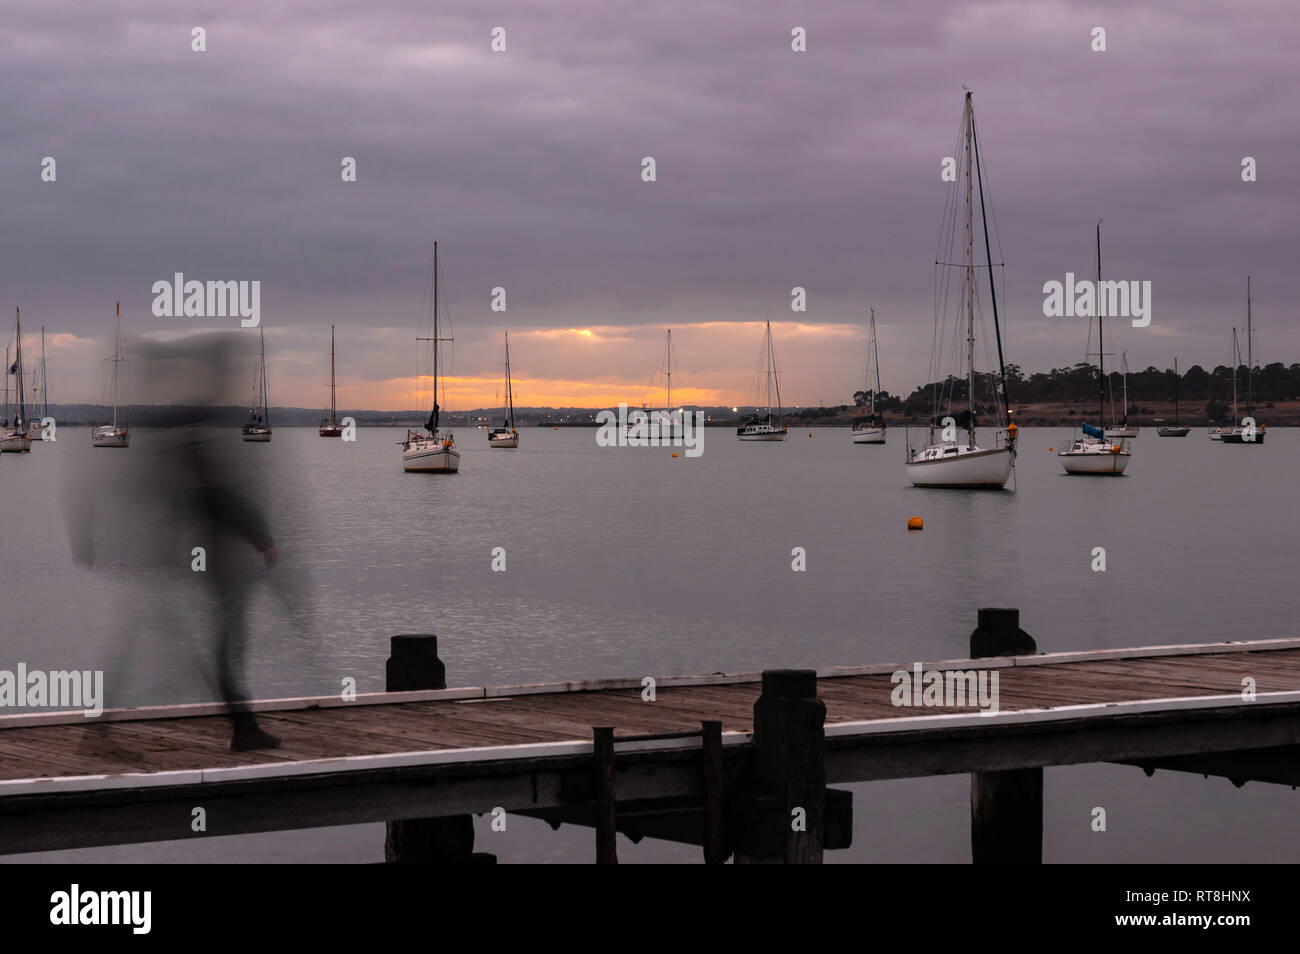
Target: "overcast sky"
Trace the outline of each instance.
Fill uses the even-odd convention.
[[[1300,7],[1294,3],[972,2],[531,2],[93,3],[45,0],[0,8],[1,301],[22,307],[27,353],[46,326],[52,402],[97,400],[115,300],[128,334],[162,336],[203,328],[253,337],[232,319],[154,317],[152,285],[180,271],[193,280],[260,280],[272,404],[321,406],[328,369],[329,324],[338,325],[341,406],[356,408],[416,407],[414,341],[433,242],[437,238],[455,343],[450,408],[494,404],[501,372],[501,332],[510,331],[519,404],[589,405],[648,399],[666,328],[674,328],[675,390],[685,402],[750,402],[764,319],[773,320],[786,404],[842,403],[861,385],[867,308],[877,309],[884,388],[904,393],[927,377],[933,318],[933,264],[947,188],[938,175],[956,140],[964,85],[972,88],[1006,270],[1006,357],[1030,371],[1084,360],[1086,329],[1078,320],[1042,317],[1043,282],[1093,271],[1093,226],[1102,218],[1106,277],[1153,282],[1151,327],[1115,329],[1131,367],[1228,364],[1231,325],[1244,325],[1246,274],[1254,276],[1257,358],[1300,362],[1295,303]],[[808,312],[791,313],[790,288],[807,288]],[[506,287],[508,311],[490,310],[492,287]],[[342,182],[342,157],[356,157],[358,182]],[[807,53],[790,50],[793,27],[807,29]],[[642,157],[656,158],[657,182],[641,182]],[[1241,181],[1245,156],[1258,160],[1258,182]],[[1107,52],[1092,52],[1092,28],[1105,27]],[[192,52],[192,29],[205,28],[207,52]],[[506,52],[489,48],[496,26],[506,29]],[[45,156],[56,159],[56,181],[40,179]]]

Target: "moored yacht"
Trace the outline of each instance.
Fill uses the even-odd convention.
[[[129,428],[124,425],[119,425],[118,414],[120,375],[119,370],[121,363],[125,360],[121,352],[120,303],[115,306],[115,347],[114,354],[106,359],[112,363],[113,418],[112,424],[98,426],[91,431],[92,447],[121,448],[128,448],[130,441]]]
[[[1008,423],[1004,438],[995,434],[993,447],[982,447],[977,443],[975,347],[975,286],[973,193],[976,179],[979,183],[986,259],[990,276],[993,266],[982,184],[982,169],[975,126],[972,92],[965,92],[963,123],[964,138],[962,179],[953,188],[964,187],[964,265],[954,266],[963,270],[964,294],[963,303],[966,352],[964,359],[966,394],[966,410],[954,413],[952,390],[961,379],[956,375],[949,375],[942,397],[937,384],[927,443],[919,449],[908,445],[905,466],[906,475],[914,486],[928,488],[972,488],[1003,489],[1014,468],[1016,427]],[[995,283],[989,282],[994,327],[997,332],[1001,393],[994,398],[1000,415],[1009,409]],[[956,215],[945,217],[945,228],[957,229]],[[932,358],[932,366],[941,367],[938,351]],[[957,429],[966,430],[966,440],[957,440]],[[935,301],[946,300],[946,294],[939,294]],[[941,428],[936,440],[936,427]]]
[[[505,333],[505,386],[507,402],[508,416],[502,427],[492,429],[488,435],[489,447],[502,448],[518,448],[519,437],[514,418],[512,381],[511,381],[508,333]]]
[[[1131,446],[1127,439],[1109,439],[1103,427],[1095,427],[1082,422],[1080,434],[1076,434],[1065,449],[1057,453],[1067,475],[1096,475],[1117,476],[1123,473],[1131,457]],[[1098,325],[1098,376],[1099,420],[1104,419],[1105,394],[1104,349],[1104,316],[1098,293],[1098,301],[1093,309]],[[1097,289],[1101,289],[1100,221],[1096,228]]]
[[[780,391],[770,321],[766,325],[764,346],[767,407],[757,410],[749,422],[737,427],[737,438],[742,441],[783,441],[787,434],[787,428],[782,421]],[[775,391],[776,405],[771,402]]]
[[[870,331],[871,337],[869,358],[875,369],[874,388],[871,392],[871,405],[868,413],[853,422],[852,429],[852,441],[856,444],[867,444],[882,445],[886,443],[886,427],[883,417],[880,413],[880,381],[876,332],[874,314],[874,307],[870,312]],[[872,383],[869,372],[863,385],[870,387]]]
[[[435,240],[434,249],[432,304],[432,337],[417,337],[417,341],[428,341],[432,347],[432,376],[433,380],[432,409],[424,431],[409,430],[402,444],[402,462],[404,471],[424,473],[455,473],[459,470],[461,454],[450,431],[439,431],[439,355],[442,342],[450,339],[440,338],[438,271],[438,244]]]

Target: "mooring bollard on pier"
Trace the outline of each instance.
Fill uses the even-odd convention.
[[[973,863],[1042,864],[1043,768],[1029,768],[971,773],[971,839]],[[969,639],[971,659],[1037,653],[1035,641],[1019,627],[1019,609],[983,608],[978,611],[978,626]]]
[[[385,857],[386,862],[495,862],[495,855],[474,852],[475,833],[471,814],[443,817],[395,820],[386,822]],[[390,656],[386,662],[386,692],[446,689],[446,667],[437,654],[437,636],[432,634],[403,634],[390,637]]]
[[[827,792],[826,788],[824,727],[826,706],[818,696],[816,670],[764,670],[761,695],[754,705],[754,737],[755,755],[747,788],[739,796],[735,863],[822,863],[825,845]]]

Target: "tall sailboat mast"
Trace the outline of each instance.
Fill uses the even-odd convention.
[[[671,327],[667,332],[666,378],[666,410],[671,414],[672,409],[671,388],[672,369],[671,360],[672,356],[671,341]]]
[[[1098,427],[1104,428],[1104,403],[1105,385],[1104,362],[1103,329],[1103,317],[1100,305],[1101,271],[1100,232],[1100,219],[1096,228],[1096,285],[1097,295],[1094,307],[1098,322],[1099,348],[1098,356],[1099,364],[1099,374],[1098,378],[1099,392],[1099,404]]]
[[[21,333],[20,312],[16,307],[16,326],[15,366],[16,370],[15,389],[15,413],[14,426],[20,430],[25,426],[24,383],[24,377],[21,346]]]
[[[331,324],[331,400],[330,423],[331,428],[336,425],[336,394],[335,371],[335,326]]]
[[[771,342],[770,319],[765,326],[765,400],[768,412],[767,423],[772,424],[772,387],[771,364]]]
[[[118,425],[119,379],[119,367],[121,359],[120,303],[115,303],[115,349],[113,359],[113,420],[112,424],[115,430]]]
[[[982,164],[979,158],[978,139],[972,105],[971,116],[972,140],[976,156],[975,166],[980,198],[981,218],[988,269],[990,293],[1001,383],[1001,389],[1005,414],[1009,424],[1011,413],[1007,384],[995,282],[993,278],[993,266],[982,180]]]
[[[269,411],[267,389],[265,359],[264,334],[264,328],[259,328],[260,343],[261,351],[261,378],[263,405],[263,423],[269,427]]]
[[[41,334],[41,376],[42,398],[42,419],[48,417],[48,389],[46,359],[45,336],[45,329],[42,325]]]
[[[875,366],[875,388],[873,394],[872,411],[873,415],[879,416],[879,406],[880,380],[878,354],[878,347],[874,314],[874,308],[870,309],[871,317],[871,333],[873,353],[873,362]]]
[[[433,407],[431,420],[432,424],[430,431],[437,431],[439,411],[438,396],[439,318],[438,287],[438,243],[435,239],[434,246],[433,305],[433,360],[432,364],[433,376]]]
[[[432,341],[433,348],[432,369],[434,382],[433,393],[433,404],[430,416],[425,427],[432,435],[438,430],[440,406],[438,401],[439,389],[439,355],[441,343],[445,340],[440,337],[439,310],[439,277],[438,242],[434,241],[433,291],[433,334],[431,338],[417,338],[418,341]]]
[[[506,382],[509,416],[509,427],[514,428],[515,424],[513,405],[513,395],[510,364],[508,337],[508,331],[505,336],[506,370]]]
[[[781,399],[779,391],[773,341],[771,332],[770,319],[766,323],[766,341],[767,389],[766,396],[768,407],[768,423],[773,424],[773,414],[772,395],[775,388],[776,402],[775,424],[779,424],[781,420]]]
[[[1248,276],[1247,283],[1247,349],[1248,353],[1247,368],[1247,382],[1246,412],[1247,416],[1253,415],[1252,406],[1253,393],[1252,389],[1253,369],[1253,332],[1251,310],[1251,301],[1250,276]]]
[[[973,183],[972,179],[973,119],[972,93],[967,91],[965,101],[965,210],[966,214],[965,229],[966,262],[965,285],[967,320],[968,417],[968,449],[975,449],[974,394],[974,285],[973,244]]]

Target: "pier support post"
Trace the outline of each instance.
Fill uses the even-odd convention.
[[[601,864],[617,864],[617,831],[614,759],[614,727],[593,727],[593,738],[595,807],[594,824],[596,835],[596,863]]]
[[[971,839],[973,864],[1042,864],[1042,846],[1043,768],[1034,768],[971,773]],[[1038,651],[1034,640],[1019,627],[1019,609],[983,608],[978,611],[978,624],[970,639],[970,658],[1031,654]]]
[[[722,740],[722,722],[717,720],[704,720],[702,724],[702,749],[701,753],[704,808],[703,855],[706,864],[724,864],[729,852],[726,846],[725,817],[725,799]]]
[[[470,861],[495,862],[495,855],[473,852],[475,834],[471,815],[458,815],[445,817],[398,820],[386,822],[385,860],[389,862],[429,862]],[[390,658],[386,661],[386,692],[446,689],[445,665],[437,656],[437,636],[430,634],[403,634],[390,637]]]
[[[742,797],[741,827],[735,852],[735,863],[822,863],[825,841],[826,799],[824,726],[826,707],[817,695],[816,670],[767,670],[762,673],[762,693],[754,706],[755,761],[751,781],[754,790]]]

